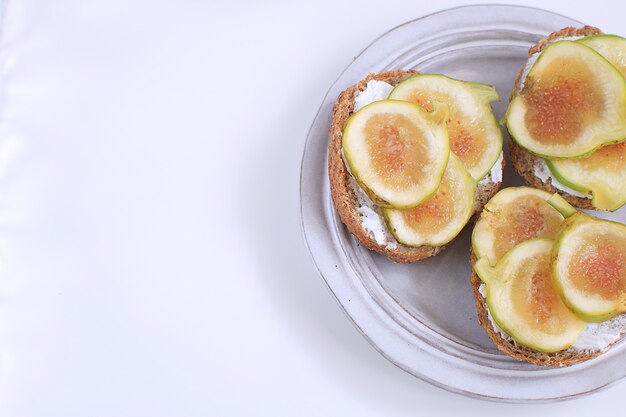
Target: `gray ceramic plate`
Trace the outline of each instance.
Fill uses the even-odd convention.
[[[525,62],[528,48],[548,33],[566,26],[581,26],[580,22],[546,11],[523,7],[496,5],[482,5],[450,9],[409,22],[384,34],[363,51],[346,69],[330,88],[311,127],[306,143],[301,170],[301,217],[306,241],[315,263],[331,292],[359,330],[379,352],[399,367],[416,376],[448,390],[489,399],[526,402],[566,399],[596,391],[626,376],[626,343],[621,343],[598,359],[563,369],[545,369],[516,361],[498,352],[478,323],[470,285],[469,244],[471,224],[442,255],[411,265],[397,265],[385,258],[362,248],[341,223],[331,202],[327,172],[327,135],[332,105],[340,92],[361,79],[368,73],[398,68],[413,68],[424,72],[441,73],[456,78],[493,84],[504,101],[495,104],[496,117],[503,116],[518,68]],[[505,185],[522,184],[513,172],[509,168],[504,173]],[[626,222],[626,211],[622,209],[609,217]]]

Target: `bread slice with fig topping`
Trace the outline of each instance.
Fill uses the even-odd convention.
[[[626,165],[623,161],[626,154],[626,146],[617,144],[625,138],[621,133],[614,133],[610,144],[603,144],[594,150],[582,152],[581,156],[567,157],[543,157],[538,153],[522,146],[512,130],[507,119],[507,126],[511,134],[510,149],[511,162],[515,170],[525,181],[528,185],[561,195],[568,202],[577,208],[586,209],[617,210],[626,200],[626,192],[623,188],[623,179],[626,175]],[[612,65],[616,60],[610,61],[598,51],[609,54],[602,50],[605,41],[609,43],[620,51],[626,51],[626,40],[612,35],[605,35],[597,28],[589,26],[578,28],[568,27],[555,32],[541,40],[528,51],[528,62],[519,70],[510,99],[511,104],[516,96],[520,95],[526,84],[532,84],[536,81],[527,77],[544,52],[557,42],[563,40],[568,40],[585,46],[590,57],[604,62],[606,67],[614,67],[614,71],[608,70],[613,79],[620,79],[619,72],[625,73],[625,69]],[[551,114],[539,119],[542,126],[551,126],[553,134],[566,133],[579,129],[580,116]],[[539,108],[545,108],[549,105],[563,108],[574,102],[577,96],[568,93],[562,95],[557,91],[553,91]],[[593,104],[585,95],[584,106],[590,108]],[[595,171],[587,172],[585,166],[595,166]],[[575,82],[569,81],[568,88],[575,87]],[[612,183],[610,176],[616,176]],[[581,166],[578,161],[584,161]]]
[[[618,271],[609,267],[613,256],[619,265],[625,257],[619,250],[618,239],[624,247],[626,240],[623,225],[593,218],[578,212],[556,194],[529,187],[508,187],[495,195],[485,206],[473,230],[470,256],[472,268],[470,278],[477,311],[478,321],[498,350],[518,360],[542,366],[557,367],[568,366],[594,358],[606,352],[626,335],[626,316],[614,310],[606,316],[604,310],[598,320],[580,314],[581,307],[572,308],[571,299],[579,304],[592,300],[590,305],[595,306],[598,301],[596,294],[587,299],[581,297],[578,288],[574,292],[578,298],[573,298],[564,292],[568,287],[556,282],[566,282],[561,275],[555,275],[553,268],[557,258],[569,265],[586,265],[584,278],[586,291],[592,294],[595,280],[593,270],[605,279],[602,291],[607,287],[608,274],[619,275]],[[604,251],[597,251],[597,260],[584,258],[594,252],[590,247],[607,243],[595,238],[598,229],[605,236],[610,228],[614,238]],[[592,244],[578,253],[574,250],[562,250],[563,244],[584,246],[588,243],[580,239],[581,227],[586,227]],[[616,285],[612,296],[620,297],[620,288]],[[544,254],[538,251],[533,256],[532,251],[543,246]],[[580,236],[571,239],[572,229]],[[581,256],[575,262],[573,256]]]
[[[394,87],[403,81],[420,73],[413,70],[396,70],[375,74],[370,74],[364,79],[342,92],[333,107],[329,131],[328,158],[328,171],[330,183],[331,196],[340,218],[350,233],[356,237],[362,246],[386,256],[397,263],[412,263],[438,254],[444,250],[445,245],[427,245],[411,246],[399,242],[390,231],[382,209],[375,203],[354,178],[346,164],[342,145],[343,133],[347,123],[355,110],[355,98],[366,89],[370,81],[382,81]],[[493,180],[490,172],[476,186],[474,212],[479,212],[483,206],[498,190],[501,184],[501,174]],[[497,162],[500,171],[504,166],[504,160]]]

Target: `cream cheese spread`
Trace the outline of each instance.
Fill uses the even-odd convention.
[[[500,156],[492,167],[489,173],[478,182],[478,185],[483,185],[489,183],[496,183],[502,181],[502,176],[503,172],[502,168],[503,152],[501,152]]]
[[[387,99],[394,87],[387,83],[382,81],[371,80],[368,81],[366,89],[358,93],[355,97],[354,102],[355,102],[354,111],[355,112],[359,110],[369,104],[373,102]]]
[[[554,187],[571,195],[578,197],[591,199],[593,197],[589,194],[582,193],[567,186],[563,184],[554,176],[552,174],[549,168],[545,162],[542,158],[537,158],[534,168],[534,175],[538,178],[545,182],[550,178],[551,183]]]
[[[384,219],[379,209],[372,201],[358,184],[354,178],[350,175],[349,182],[349,186],[357,197],[358,207],[357,211],[360,215],[362,227],[367,230],[375,241],[380,245],[385,245],[389,250],[397,247],[398,243],[385,224]]]

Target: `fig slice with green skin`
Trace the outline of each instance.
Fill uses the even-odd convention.
[[[487,258],[481,258],[474,264],[474,269],[486,286],[486,302],[495,323],[519,344],[541,352],[550,353],[566,349],[576,342],[586,323],[569,310],[557,292],[551,274],[550,261],[553,244],[552,239],[536,238],[521,243],[508,252],[494,267]]]
[[[495,87],[473,82],[466,82],[435,74],[421,74],[412,77],[398,84],[389,95],[389,99],[409,101],[417,104],[427,110],[431,110],[433,101],[445,103],[450,107],[450,120],[448,124],[451,151],[459,157],[474,179],[479,180],[489,173],[492,167],[501,155],[502,147],[502,133],[489,103],[499,99]]]
[[[608,211],[614,211],[626,204],[626,157],[626,142],[604,146],[587,157],[579,159],[545,161],[551,173],[562,183],[575,190],[592,195],[592,203],[595,208]]]
[[[509,132],[519,145],[534,154],[549,159],[561,159],[585,157],[601,146],[620,142],[626,140],[626,82],[617,69],[593,49],[581,43],[563,40],[552,43],[545,48],[531,68],[520,91],[512,98],[507,111],[506,121]]]
[[[555,238],[565,217],[573,208],[561,198],[557,209],[549,201],[554,199],[553,195],[545,191],[527,187],[509,187],[498,192],[485,206],[480,218],[474,228],[472,236],[472,249],[476,257],[488,259],[491,265],[495,265],[507,252],[520,243],[533,238]]]
[[[566,200],[557,193],[555,193],[546,201],[554,208],[566,219],[578,212],[574,207],[569,204]]]
[[[562,183],[575,190],[592,195],[592,203],[594,207],[602,210],[615,211],[626,203],[626,187],[622,184],[626,183],[626,143],[607,145],[597,150],[587,157],[579,159],[546,161],[551,173]],[[626,39],[613,35],[596,35],[583,38],[576,41],[590,47],[607,59],[622,75],[626,77]]]
[[[590,47],[600,54],[612,64],[622,75],[626,77],[626,39],[615,35],[597,35],[585,37],[576,41]]]
[[[552,252],[552,261],[553,277],[557,288],[568,307],[580,317],[588,321],[605,321],[626,311],[626,226],[620,223],[594,218],[583,213],[577,213],[565,221],[561,231],[557,237]]]
[[[415,208],[406,210],[383,209],[382,213],[389,229],[399,243],[409,246],[441,246],[454,239],[467,223],[474,211],[476,182],[467,171],[458,157],[451,153],[440,185],[435,195]]]
[[[342,146],[345,161],[355,179],[377,206],[391,208],[406,209],[413,208],[434,195],[442,178],[449,156],[449,140],[446,126],[449,113],[446,105],[438,105],[429,113],[413,103],[391,100],[382,100],[369,104],[353,114],[348,120],[343,132]]]

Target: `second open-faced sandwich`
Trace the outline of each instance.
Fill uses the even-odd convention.
[[[558,195],[527,187],[511,187],[498,192],[486,205],[473,231],[471,252],[472,270],[471,281],[474,290],[479,322],[499,350],[517,359],[544,366],[566,366],[591,359],[607,351],[626,334],[626,228],[623,224],[595,218],[577,211]]]
[[[551,192],[557,192],[572,205],[581,208],[614,211],[626,203],[626,108],[626,39],[613,35],[606,35],[596,28],[587,26],[579,29],[567,28],[551,34],[529,50],[529,61],[521,68],[516,81],[506,117],[507,127],[511,136],[511,161],[515,169],[530,185]]]
[[[334,106],[329,134],[329,177],[333,202],[342,221],[363,246],[380,253],[399,263],[414,262],[440,253],[448,243],[456,237],[470,219],[499,188],[502,177],[502,135],[489,103],[499,97],[492,86],[456,80],[442,75],[420,74],[415,71],[396,70],[369,76],[341,93]]]

